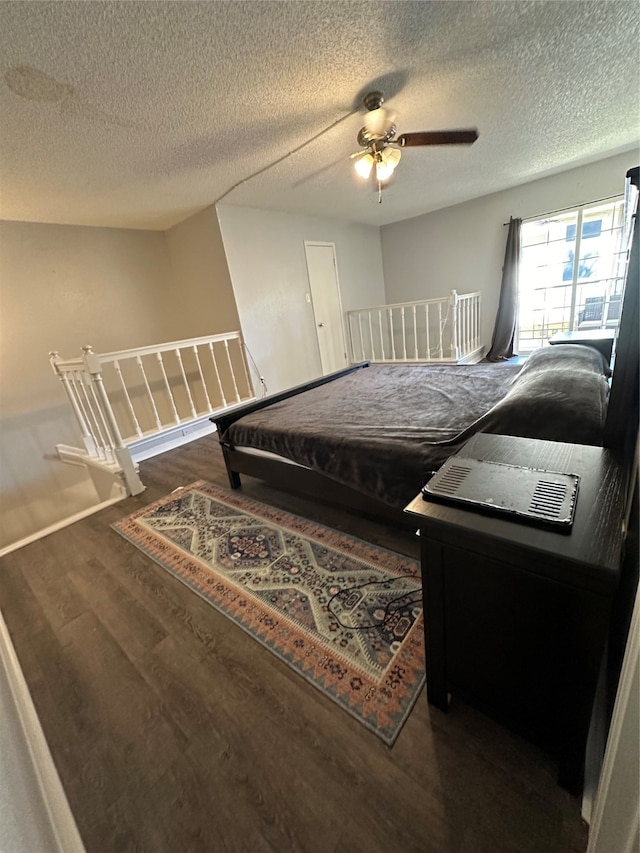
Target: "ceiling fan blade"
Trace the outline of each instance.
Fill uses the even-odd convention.
[[[463,129],[459,130],[450,130],[423,132],[417,132],[402,134],[394,140],[403,147],[433,145],[472,144],[477,140],[479,134],[476,129]]]

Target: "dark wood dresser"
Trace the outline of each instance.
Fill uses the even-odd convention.
[[[598,350],[603,356],[608,365],[610,364],[612,356],[615,335],[614,331],[608,330],[593,330],[584,332],[576,331],[559,332],[549,339],[549,345],[566,344],[577,344],[590,346]]]
[[[616,454],[603,448],[505,436],[478,434],[468,442],[458,456],[580,475],[574,521],[570,533],[540,528],[521,521],[425,500],[419,494],[405,509],[419,524],[425,615],[428,702],[446,711],[450,695],[458,696],[527,736],[559,759],[559,784],[576,794],[581,790],[588,728],[621,564],[625,502],[623,468]]]

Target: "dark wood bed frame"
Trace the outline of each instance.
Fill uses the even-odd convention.
[[[231,487],[235,490],[241,486],[240,474],[244,474],[264,480],[283,489],[311,495],[318,499],[390,522],[406,526],[412,523],[402,511],[361,493],[308,468],[241,451],[223,438],[229,426],[244,416],[369,366],[367,361],[347,368],[239,407],[210,419],[216,425]],[[605,425],[603,445],[623,453],[631,484],[638,429],[639,349],[638,341],[639,313],[638,223],[636,218],[630,260],[628,267],[621,320],[615,346],[613,374]],[[639,171],[637,167],[628,173],[629,178],[637,184]]]

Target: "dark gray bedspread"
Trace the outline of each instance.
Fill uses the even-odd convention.
[[[449,444],[443,446],[437,442],[450,441],[490,409],[506,394],[521,367],[496,364],[477,365],[371,366],[243,417],[229,428],[222,439],[236,446],[247,446],[277,453],[391,505],[404,506],[424,484],[426,473],[439,467],[456,449]]]

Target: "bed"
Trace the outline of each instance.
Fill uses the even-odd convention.
[[[371,365],[365,362],[214,417],[231,487],[240,488],[242,473],[266,480],[282,488],[309,493],[318,498],[407,524],[402,508],[412,500],[431,473],[478,431],[606,447],[620,454],[628,475],[627,492],[632,495],[637,476],[637,447],[639,411],[639,228],[634,218],[621,316],[613,357],[613,375],[601,353],[593,347],[571,344],[543,347],[530,356],[522,367],[505,364],[455,365]],[[626,175],[637,187],[637,167]]]
[[[234,410],[215,419],[231,485],[238,489],[242,472],[378,515],[396,518],[433,472],[476,432],[482,431],[597,445],[603,442],[609,391],[609,367],[600,353],[588,346],[560,345],[537,350],[523,365],[501,364],[457,365],[371,365],[365,362]]]
[[[606,736],[618,684],[638,581],[638,469],[640,280],[638,232],[635,228],[619,330],[614,349],[613,371],[597,348],[575,344],[547,346],[533,353],[523,365],[407,366],[384,367],[362,364],[214,417],[231,485],[237,489],[244,473],[394,521],[415,527],[415,519],[400,510],[414,498],[429,473],[480,431],[609,448],[608,461],[594,476],[600,507],[613,501],[618,509],[610,524],[624,535],[624,554],[617,577],[606,579],[609,598],[603,624],[585,616],[598,597],[566,562],[567,576],[550,580],[531,568],[540,554],[534,544],[528,556],[510,540],[497,552],[483,552],[472,532],[450,544],[447,570],[453,577],[447,588],[458,620],[446,624],[437,604],[426,624],[439,635],[440,650],[458,649],[457,674],[475,684],[487,680],[476,695],[490,697],[496,684],[514,701],[504,684],[512,685],[534,703],[551,701],[552,739],[556,738],[556,720],[567,720],[567,708],[586,703],[587,713],[570,722],[569,743],[581,747],[591,711],[591,694],[600,664],[598,646],[606,633],[607,655],[594,716],[596,730]],[[444,545],[427,535],[421,538],[424,559],[432,557],[438,576],[435,595],[443,596]],[[484,633],[477,655],[469,654],[469,645],[487,623],[496,613],[495,630]],[[565,763],[565,782],[573,785],[582,772],[581,755],[573,767]],[[623,501],[618,478],[614,492],[607,471],[612,461],[623,474]],[[566,684],[577,685],[575,659],[587,674],[567,702]],[[550,674],[528,685],[528,673],[538,669],[548,661]],[[560,534],[546,534],[558,538],[558,566],[570,540]],[[594,520],[594,541],[604,532],[599,514]],[[500,660],[516,678],[503,683]],[[521,668],[523,648],[534,665]],[[529,628],[542,626],[540,645]],[[468,605],[481,590],[477,612]],[[485,573],[490,583],[478,586],[478,578]],[[597,747],[589,762],[598,766]],[[553,693],[556,670],[560,689]],[[580,456],[583,449],[573,446],[570,451]],[[624,519],[619,517],[621,504],[625,504]],[[590,767],[592,781],[599,770]],[[564,756],[572,759],[571,744]],[[607,543],[621,538],[608,535]]]

